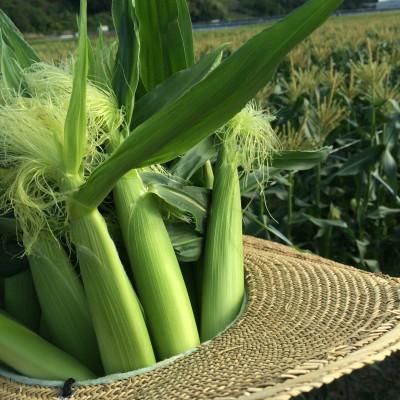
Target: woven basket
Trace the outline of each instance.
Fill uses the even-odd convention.
[[[216,338],[188,354],[160,364],[155,368],[139,373],[109,378],[101,384],[83,384],[76,386],[73,398],[81,400],[94,399],[114,400],[121,399],[149,400],[196,399],[267,399],[284,400],[319,387],[366,365],[382,360],[400,347],[400,280],[384,276],[367,273],[311,255],[297,252],[284,246],[252,238],[245,238],[245,252],[248,292],[248,301],[246,309],[236,323]],[[60,399],[60,387],[41,386],[23,379],[0,377],[0,400]]]

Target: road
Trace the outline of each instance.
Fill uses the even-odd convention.
[[[278,21],[285,16],[275,16],[277,17],[258,18],[242,20],[232,21],[224,21],[212,23],[193,23],[193,29],[197,31],[202,31],[223,29],[254,25]],[[400,11],[400,7],[399,9],[391,9],[385,10],[369,9],[347,10],[342,10],[335,13],[336,16],[352,16],[364,14],[379,13]]]

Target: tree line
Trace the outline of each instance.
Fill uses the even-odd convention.
[[[19,28],[24,32],[36,32],[49,33],[75,29],[76,23],[76,17],[79,7],[79,0],[0,0],[0,8],[9,15]],[[296,7],[302,4],[305,0],[188,0],[193,22],[208,21],[215,19],[229,19],[233,16],[252,17],[280,15],[289,12]],[[89,28],[94,31],[99,24],[111,25],[112,21],[110,13],[111,0],[88,0]],[[344,8],[360,8],[365,0],[344,0]]]

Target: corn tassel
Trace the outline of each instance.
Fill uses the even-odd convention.
[[[32,331],[3,314],[0,312],[0,361],[22,374],[32,378],[51,380],[59,380],[64,381],[71,377],[77,380],[86,380],[95,378],[94,374],[88,369],[77,361],[71,356],[46,341]]]
[[[137,171],[132,171],[117,182],[114,193],[116,209],[133,271],[134,279],[137,285],[139,296],[142,302],[157,355],[161,360],[183,352],[198,345],[199,339],[196,323],[188,294],[181,271],[160,211],[159,204],[152,194],[148,194]]]

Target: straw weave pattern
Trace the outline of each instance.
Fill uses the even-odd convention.
[[[318,387],[364,366],[381,360],[400,348],[400,280],[368,273],[308,254],[301,253],[284,246],[253,238],[245,238],[246,277],[249,299],[245,312],[234,325],[209,343],[204,344],[191,354],[174,360],[169,364],[137,376],[108,384],[77,387],[73,398],[81,400],[95,399],[108,400],[126,399],[145,400],[182,399],[199,400],[231,400],[235,399],[260,400],[285,400]],[[0,377],[0,400],[59,400],[60,389],[25,385]]]

